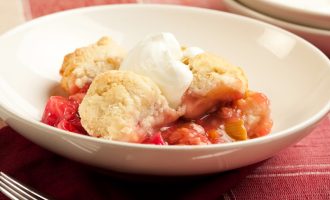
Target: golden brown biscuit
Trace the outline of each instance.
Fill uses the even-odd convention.
[[[243,71],[238,67],[230,64],[215,55],[208,53],[203,53],[185,61],[189,66],[193,74],[193,81],[191,85],[188,89],[183,99],[183,104],[186,108],[186,112],[184,116],[187,118],[195,118],[207,112],[220,102],[229,102],[244,97],[248,87],[248,81]]]
[[[62,76],[61,85],[69,94],[73,94],[77,92],[83,88],[87,84],[91,82],[96,75],[105,71],[109,70],[118,69],[124,55],[125,55],[125,51],[114,41],[109,37],[103,37],[95,44],[89,46],[76,49],[74,52],[69,54],[65,56],[60,72]]]
[[[79,108],[79,112],[82,125],[90,135],[98,137],[120,141],[135,142],[142,142],[148,134],[152,132],[154,128],[176,120],[183,113],[170,108],[167,101],[156,84],[149,78],[127,71],[111,70],[98,75],[93,81]]]

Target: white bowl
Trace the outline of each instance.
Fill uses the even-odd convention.
[[[300,25],[292,23],[275,18],[269,16],[256,11],[234,0],[223,0],[224,5],[230,12],[250,17],[267,22],[285,29],[290,31],[304,38],[312,43],[320,49],[326,54],[330,57],[330,30],[314,28],[307,26]]]
[[[281,19],[298,24],[300,24],[321,29],[325,29],[330,30],[330,0],[269,0],[261,0],[257,1],[245,0],[237,0],[242,3],[246,6],[257,11],[273,17]]]
[[[94,166],[122,172],[159,175],[193,175],[219,172],[244,166],[261,161],[305,137],[330,110],[330,63],[326,56],[311,44],[293,34],[268,24],[244,17],[212,10],[176,6],[144,5],[117,5],[95,7],[73,10],[44,17],[31,21],[8,32],[0,37],[0,52],[2,64],[0,70],[0,115],[7,123],[25,137],[41,146],[66,157]],[[68,132],[40,123],[42,112],[51,90],[58,85],[59,78],[58,71],[64,55],[78,47],[91,43],[103,35],[110,35],[126,48],[132,47],[136,42],[147,34],[162,31],[172,32],[182,44],[198,46],[222,56],[237,65],[242,66],[248,76],[251,89],[264,92],[270,99],[274,125],[271,135],[242,142],[204,146],[161,146],[142,144],[134,144],[104,140]]]

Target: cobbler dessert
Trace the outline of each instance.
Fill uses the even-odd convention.
[[[136,143],[163,145],[202,145],[224,143],[246,140],[266,135],[270,132],[272,125],[269,102],[268,98],[262,93],[253,91],[248,88],[248,80],[242,69],[229,63],[223,59],[198,47],[182,47],[171,33],[158,33],[147,36],[135,45],[131,50],[127,52],[109,37],[103,37],[97,43],[86,47],[80,48],[65,56],[60,72],[62,76],[61,83],[62,88],[67,92],[68,97],[56,96],[51,96],[46,105],[42,118],[42,122],[61,129],[103,139]]]

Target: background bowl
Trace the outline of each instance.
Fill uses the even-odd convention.
[[[176,6],[142,5],[116,5],[79,9],[51,15],[34,20],[12,30],[0,37],[0,51],[2,63],[0,70],[0,113],[2,118],[13,128],[30,140],[48,149],[66,157],[101,168],[130,173],[162,175],[194,175],[219,172],[252,164],[270,157],[282,149],[296,142],[308,134],[314,127],[330,110],[330,62],[318,49],[304,40],[286,31],[259,21],[231,14],[203,9]],[[94,138],[64,131],[39,123],[47,98],[60,82],[58,73],[64,55],[78,47],[94,42],[103,35],[109,35],[128,49],[147,34],[162,31],[171,31],[184,46],[194,45],[215,53],[242,67],[248,76],[250,89],[264,92],[270,98],[274,125],[271,135],[247,141],[206,146],[160,146],[117,142]]]
[[[312,43],[320,49],[330,57],[330,30],[314,28],[313,27],[305,26],[278,19],[261,13],[254,10],[244,5],[237,1],[233,0],[223,0],[224,5],[227,9],[229,11],[233,13],[242,15],[260,20],[280,27],[290,31],[304,38]]]
[[[298,24],[302,24],[303,25],[317,28],[322,29],[330,30],[330,0],[312,0],[314,1],[306,0],[273,0],[261,1],[241,0],[237,0],[242,3],[246,6],[257,11],[273,17]]]

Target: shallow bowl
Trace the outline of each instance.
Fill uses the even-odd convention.
[[[330,62],[322,52],[302,38],[274,26],[248,18],[226,13],[204,9],[165,5],[113,5],[79,9],[55,14],[33,20],[6,33],[0,37],[0,52],[2,64],[0,68],[0,115],[11,127],[30,140],[43,147],[66,157],[95,167],[127,173],[158,175],[193,175],[214,173],[241,167],[264,160],[305,137],[330,110]],[[72,133],[51,127],[40,122],[44,106],[52,90],[58,86],[60,77],[58,73],[64,55],[78,47],[92,43],[102,36],[109,35],[128,49],[147,34],[162,31],[172,32],[184,46],[198,46],[221,56],[244,69],[249,79],[250,88],[265,93],[270,99],[274,125],[271,134],[260,138],[240,142],[202,146],[161,146],[110,141]]]

